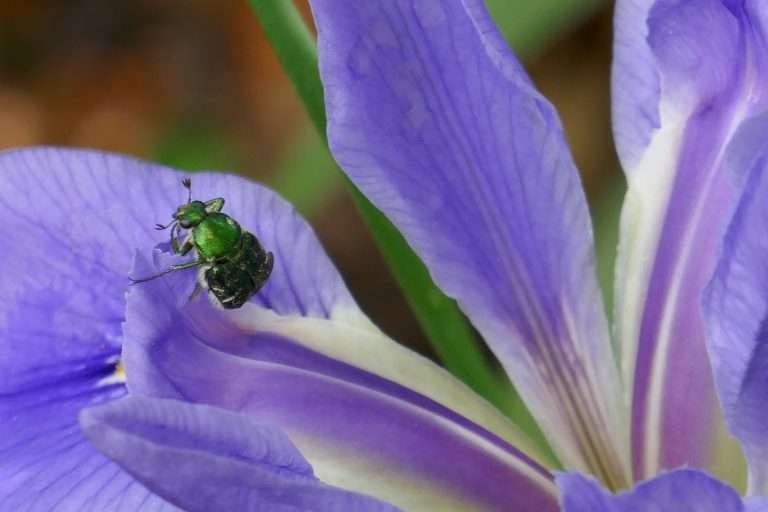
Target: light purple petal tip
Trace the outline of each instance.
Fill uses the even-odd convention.
[[[600,457],[611,477],[621,481],[625,472],[621,446],[625,427],[617,375],[612,360],[601,297],[596,284],[589,215],[577,173],[554,108],[535,89],[497,31],[481,1],[423,2],[416,0],[354,2],[350,1],[315,0],[311,2],[319,35],[318,49],[328,115],[328,135],[334,156],[356,185],[394,222],[430,270],[438,285],[458,302],[502,362],[564,464],[601,471],[596,462]],[[576,406],[584,417],[576,418]]]
[[[634,168],[651,140],[653,131],[659,127],[660,121],[659,114],[660,86],[657,68],[647,40],[648,32],[647,20],[649,11],[655,0],[617,0],[615,5],[614,24],[614,41],[611,83],[613,127],[614,137],[623,168],[628,171]]]
[[[583,476],[577,473],[562,473],[557,476],[557,482],[561,491],[562,512],[744,512],[745,508],[741,498],[733,488],[715,479],[703,471],[681,469],[662,474],[655,478],[639,483],[634,489],[614,495],[610,494],[593,478]]]
[[[311,468],[283,433],[273,428],[257,425],[246,416],[203,405],[133,396],[85,411],[81,415],[81,424],[88,437],[99,449],[158,494],[189,512],[230,511],[286,511],[315,510],[319,512],[343,510],[378,511],[393,511],[398,510],[375,499],[326,486],[313,477]]]
[[[724,243],[722,256],[703,302],[703,314],[707,329],[707,343],[715,378],[730,430],[742,442],[750,467],[750,488],[753,493],[768,495],[768,409],[765,404],[768,393],[768,238],[765,231],[768,224],[768,175],[765,160],[768,150],[764,136],[768,118],[756,121],[751,132],[759,142],[746,156],[752,156],[751,160],[744,158],[739,161],[745,166],[738,170],[747,173],[746,185]]]

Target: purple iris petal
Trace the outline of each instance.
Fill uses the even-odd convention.
[[[659,127],[659,103],[660,87],[657,69],[647,40],[648,32],[647,20],[649,11],[655,0],[617,0],[615,6],[614,29],[614,45],[611,83],[612,91],[612,112],[614,137],[618,153],[625,169],[631,170],[640,159],[652,136],[652,132]]]
[[[638,33],[647,25],[647,44],[659,78],[660,92],[657,105],[659,113],[659,127],[651,135],[650,142],[626,170],[629,188],[622,218],[622,239],[617,274],[616,332],[621,347],[625,379],[630,388],[633,408],[632,451],[636,477],[641,478],[656,474],[661,469],[687,464],[712,468],[723,461],[713,453],[720,445],[720,433],[723,429],[703,337],[703,327],[698,314],[699,296],[714,266],[725,223],[738,195],[738,186],[724,166],[725,151],[741,123],[764,108],[765,59],[759,18],[754,4],[713,0],[657,0],[647,11],[647,18],[617,18],[617,22],[635,24],[624,31]],[[649,76],[644,56],[638,69]],[[646,4],[634,4],[642,13]],[[641,43],[638,52],[648,57]]]
[[[154,224],[168,221],[178,205],[186,201],[186,192],[180,184],[183,173],[123,156],[91,151],[46,148],[5,152],[0,157],[0,235],[4,242],[0,257],[5,276],[0,281],[0,496],[0,506],[25,502],[46,511],[57,502],[78,509],[93,505],[94,510],[137,510],[138,504],[154,509],[163,503],[90,446],[80,433],[76,420],[79,408],[123,394],[124,386],[113,376],[121,348],[127,280],[135,251],[148,254],[156,244],[167,241],[168,233],[155,231]],[[264,216],[280,199],[260,186],[234,176],[198,172],[193,179],[193,195],[205,199],[223,195],[228,201],[224,209],[262,239],[263,244],[277,256],[277,268],[264,290],[269,290],[270,308],[281,313],[325,317],[335,310],[347,311],[349,321],[357,321],[354,304],[341,279],[311,233],[297,227],[297,215],[286,207],[281,217]],[[311,272],[303,259],[291,256],[312,257]]]
[[[746,512],[756,511],[760,508],[745,508],[741,498],[734,489],[703,472],[695,470],[682,469],[669,472],[639,484],[632,490],[613,495],[604,490],[598,482],[591,478],[575,473],[563,473],[558,475],[557,481],[561,491],[562,512]],[[757,503],[750,506],[757,507]]]
[[[318,30],[320,65],[326,95],[329,141],[336,160],[361,190],[394,222],[430,269],[441,289],[456,299],[500,359],[565,465],[594,471],[619,486],[625,479],[624,421],[617,373],[614,368],[603,309],[595,278],[590,222],[580,183],[554,108],[537,92],[495,28],[481,1],[351,1],[315,0],[311,2]]]
[[[766,117],[754,122],[744,134],[746,140],[758,139],[761,152],[750,161],[738,157],[738,170],[748,172],[747,183],[725,240],[723,253],[704,300],[703,314],[707,327],[707,343],[718,389],[730,430],[741,441],[749,463],[751,492],[768,496],[768,340],[768,217],[768,177],[765,159],[768,149],[765,141]]]
[[[81,422],[89,438],[104,452],[124,467],[140,481],[145,482],[161,496],[190,512],[229,511],[297,511],[302,510],[331,511],[343,510],[368,511],[393,511],[397,509],[375,499],[326,486],[313,477],[312,468],[280,430],[255,424],[247,416],[207,406],[175,401],[131,396],[83,412]]]
[[[168,511],[177,509],[151,493],[114,463],[97,451],[84,436],[77,421],[78,412],[83,408],[125,395],[125,386],[110,376],[115,364],[107,364],[103,361],[94,361],[74,367],[61,365],[58,370],[72,370],[68,376],[10,393],[0,392],[0,510],[23,510],[45,512],[52,510]]]
[[[0,486],[0,509],[5,510],[114,510],[174,510],[144,488],[114,464],[97,452],[81,434],[76,417],[81,408],[125,394],[124,384],[114,375],[119,354],[126,277],[131,261],[131,247],[148,249],[151,245],[151,218],[163,210],[155,191],[142,192],[150,183],[147,163],[93,152],[41,149],[0,153],[0,238],[4,240],[0,263],[5,272],[0,284]],[[122,179],[131,174],[132,181]]]
[[[548,472],[500,438],[433,401],[405,387],[305,347],[300,342],[269,332],[247,331],[235,322],[240,314],[219,310],[203,299],[185,303],[195,280],[180,273],[132,288],[128,296],[125,362],[131,392],[208,404],[246,414],[259,423],[281,427],[315,468],[316,475],[326,483],[381,498],[407,509],[430,505],[442,510],[462,510],[472,506],[503,511],[513,502],[521,510],[539,511],[556,510],[556,499]],[[160,254],[153,266],[138,257],[137,268],[151,272],[168,264],[167,258]],[[366,336],[365,330],[347,331],[346,336]],[[244,312],[259,315],[255,305]],[[286,317],[283,322],[294,323],[301,319]]]

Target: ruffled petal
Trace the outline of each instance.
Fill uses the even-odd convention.
[[[635,115],[640,118],[639,110],[658,111],[658,122],[641,154],[624,163],[629,187],[622,216],[621,237],[617,267],[616,334],[622,353],[623,374],[631,392],[633,465],[637,479],[657,474],[660,468],[671,468],[686,464],[705,467],[731,479],[743,465],[736,449],[725,447],[724,426],[714,390],[698,307],[699,297],[713,269],[726,221],[738,197],[740,182],[732,179],[724,158],[740,126],[765,109],[766,51],[754,2],[707,0],[658,0],[651,5],[634,3],[637,12],[648,16],[622,17],[626,33],[640,34],[647,30],[647,54],[640,37],[634,38],[640,53],[638,73],[649,78],[648,55],[652,58],[660,89],[657,104],[635,103]],[[630,60],[622,68],[629,74]],[[632,80],[631,75],[621,75],[623,80]]]
[[[548,471],[505,440],[445,406],[445,401],[475,415],[488,406],[446,373],[375,332],[341,320],[282,316],[253,304],[234,312],[222,310],[203,299],[186,302],[195,279],[179,273],[134,287],[128,295],[128,318],[125,328],[127,343],[124,353],[129,387],[132,392],[213,405],[248,415],[258,423],[282,428],[314,467],[317,476],[325,483],[382,499],[405,509],[473,510],[478,509],[504,510],[511,503],[517,503],[520,510],[556,510],[556,496]],[[157,253],[154,266],[138,257],[137,268],[152,271],[167,266],[167,258]],[[405,387],[402,382],[413,383],[416,389]]]
[[[279,510],[288,511],[314,510],[319,512],[345,510],[386,512],[397,510],[375,499],[326,486],[315,478],[311,467],[280,430],[255,424],[248,416],[212,407],[177,401],[131,396],[102,406],[84,410],[80,417],[83,430],[95,445],[139,480],[169,501],[190,512]]]
[[[744,512],[745,508],[741,498],[734,489],[701,471],[682,469],[669,472],[652,479],[640,483],[633,490],[611,495],[594,479],[575,473],[562,473],[557,476],[557,482],[561,491],[562,512]]]
[[[748,172],[747,184],[725,239],[722,256],[703,302],[703,314],[707,329],[707,343],[716,381],[730,431],[741,441],[749,464],[751,494],[768,495],[768,409],[765,404],[768,393],[768,239],[765,228],[768,224],[768,175],[765,160],[768,150],[764,136],[768,121],[766,117],[755,122],[750,133],[762,149],[751,162],[740,160],[740,169]]]
[[[494,26],[481,0],[430,2],[414,0],[356,2],[352,1],[315,0],[311,2],[319,34],[319,55],[328,115],[328,134],[333,155],[355,184],[394,222],[430,270],[437,284],[457,301],[497,355],[564,464],[596,472],[618,485],[625,480],[624,417],[619,383],[610,348],[600,293],[596,284],[589,216],[578,176],[553,107],[535,89]]]

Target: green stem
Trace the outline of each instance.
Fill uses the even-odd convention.
[[[312,122],[321,135],[325,137],[326,120],[322,84],[320,80],[314,39],[295,6],[292,0],[250,0],[250,4],[256,15],[285,72],[291,81]]]

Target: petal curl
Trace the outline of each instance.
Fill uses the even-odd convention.
[[[750,135],[759,137],[761,151],[751,162],[740,159],[741,168],[748,173],[747,183],[735,214],[728,229],[721,258],[703,301],[703,314],[707,330],[707,344],[719,393],[730,431],[741,441],[749,464],[750,493],[768,496],[768,412],[765,407],[768,394],[768,239],[764,228],[768,223],[768,168],[765,163],[768,147],[764,141],[765,130],[768,125],[768,116],[754,122]]]
[[[640,155],[624,164],[629,186],[623,212],[616,282],[616,334],[622,354],[622,366],[632,405],[632,453],[636,479],[655,475],[661,469],[688,464],[708,468],[731,478],[744,466],[735,448],[725,449],[724,425],[715,395],[698,308],[699,297],[713,269],[726,221],[735,205],[741,183],[732,179],[725,160],[728,149],[741,125],[765,109],[765,50],[760,22],[752,2],[711,0],[656,0],[652,5],[638,4],[647,15],[623,20],[634,25],[630,31],[639,33],[647,27],[647,45],[659,83],[658,105],[636,103],[636,107],[658,111],[658,124]],[[640,70],[648,63],[641,59]]]
[[[556,500],[549,474],[538,464],[498,436],[439,403],[438,398],[472,413],[488,406],[442,370],[374,332],[338,320],[279,316],[252,303],[235,312],[218,309],[205,300],[186,301],[195,279],[180,272],[133,288],[128,297],[125,358],[129,386],[132,392],[208,404],[247,414],[260,423],[282,428],[315,468],[317,476],[328,484],[383,499],[405,509],[431,507],[443,510],[504,509],[511,500],[522,510],[556,510]],[[146,270],[166,267],[165,257],[158,255],[158,261]],[[405,380],[424,393],[402,386]],[[347,361],[360,362],[360,368]]]
[[[613,495],[604,490],[600,484],[592,478],[575,473],[562,473],[557,476],[557,481],[561,491],[562,512],[745,512],[744,503],[735,490],[704,472],[686,469],[680,469],[663,474],[655,478],[639,483],[634,489]]]
[[[279,430],[255,424],[246,416],[211,407],[170,400],[159,400],[136,396],[130,396],[101,406],[87,409],[80,415],[83,429],[96,446],[137,478],[169,501],[190,512],[229,511],[258,511],[275,510],[286,511],[315,510],[319,512],[341,510],[393,512],[397,509],[372,498],[329,487],[318,481],[313,475],[312,468],[284,435]]]
[[[564,464],[596,472],[620,485],[626,476],[624,441],[625,417],[595,275],[590,221],[579,179],[553,107],[536,90],[502,39],[480,0],[432,2],[413,0],[355,2],[351,1],[315,0],[311,2],[318,30],[319,57],[327,107],[329,141],[336,160],[358,187],[392,220],[426,264],[438,285],[458,302],[499,358]]]

